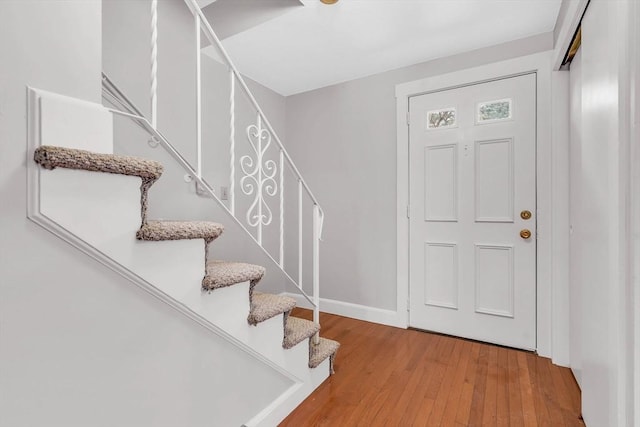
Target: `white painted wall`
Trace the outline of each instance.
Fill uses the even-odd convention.
[[[624,170],[627,175],[626,184],[627,195],[623,253],[626,258],[625,282],[622,298],[623,306],[624,338],[622,363],[626,369],[622,376],[624,384],[622,388],[626,397],[625,414],[628,423],[636,426],[640,424],[640,249],[640,188],[639,184],[640,150],[640,4],[636,1],[630,1],[626,9],[628,43],[624,43],[621,55],[628,60],[620,75],[623,80],[621,87],[622,110],[626,112],[623,118],[623,138],[629,143],[623,155]]]
[[[150,191],[150,218],[207,219],[224,223],[225,231],[212,247],[214,258],[243,261],[264,265],[268,271],[260,286],[263,291],[279,293],[287,289],[287,280],[280,274],[277,268],[214,201],[196,195],[194,183],[185,183],[183,169],[161,148],[151,149],[147,144],[148,136],[124,117],[115,122],[115,152],[160,160],[166,167],[163,176]],[[183,0],[161,0],[158,6],[158,128],[195,168],[196,162],[196,86],[195,71],[196,63],[194,19]],[[150,9],[148,1],[128,1],[104,0],[103,5],[103,70],[136,106],[148,117],[150,110],[149,88],[150,84]],[[203,111],[202,115],[203,157],[203,177],[213,186],[219,196],[220,186],[229,187],[229,89],[230,85],[227,67],[202,53]],[[248,80],[248,85],[275,129],[283,139],[285,127],[285,98],[254,82]],[[256,121],[255,112],[237,84],[236,89],[236,161],[249,152],[245,128]],[[278,253],[278,199],[272,197],[269,202],[275,217],[271,227],[264,230],[265,245],[273,255]],[[240,195],[239,181],[240,168],[236,166],[237,211],[244,217],[244,212],[249,207],[250,199]],[[277,158],[277,152],[272,150],[267,158]],[[288,251],[297,251],[297,247],[290,247]]]
[[[587,423],[594,426],[619,425],[615,416],[615,403],[618,397],[615,380],[617,375],[613,363],[618,355],[618,345],[619,331],[615,330],[613,311],[616,307],[612,296],[618,282],[610,283],[609,269],[617,262],[617,255],[611,252],[614,237],[612,233],[619,225],[611,209],[619,209],[615,171],[618,131],[618,101],[616,68],[618,64],[610,64],[607,60],[609,47],[612,13],[600,3],[593,2],[583,21],[582,117],[582,177],[585,199],[582,205],[585,237],[581,248],[584,255],[580,263],[583,270],[582,309],[582,325],[585,332],[582,357],[582,378],[583,414]]]
[[[0,1],[0,138],[2,142],[0,150],[0,240],[0,424],[14,426],[110,426],[239,425],[268,403],[263,388],[270,380],[277,391],[280,386],[261,365],[143,291],[28,220],[26,216],[26,168],[27,156],[26,89],[28,85],[99,103],[101,95],[101,2],[73,0],[64,2]],[[261,385],[255,402],[245,398],[246,390],[233,390],[222,398],[219,389],[232,385],[240,370],[244,375],[252,371]]]
[[[396,110],[395,88],[396,84],[437,75],[551,49],[553,36],[549,33],[420,64],[312,91],[287,98],[287,139],[292,155],[326,212],[324,241],[321,246],[321,297],[378,309],[396,310],[396,126]]]
[[[583,333],[582,322],[582,304],[583,270],[582,260],[584,256],[581,251],[586,242],[585,229],[583,222],[583,204],[582,195],[586,181],[582,177],[582,149],[581,144],[582,136],[582,53],[580,49],[571,62],[570,71],[570,193],[570,300],[569,308],[570,316],[569,332],[570,348],[570,366],[579,385],[581,385],[582,357],[582,337]]]
[[[631,198],[630,202],[631,234],[632,238],[631,243],[631,285],[632,295],[629,300],[632,307],[628,322],[634,326],[630,332],[633,336],[630,340],[633,344],[633,351],[629,352],[632,359],[633,373],[629,375],[633,380],[632,390],[630,400],[635,403],[631,408],[635,422],[640,424],[640,80],[640,51],[636,48],[629,51],[630,63],[629,71],[631,79],[630,96],[632,125],[629,139],[631,143],[629,160],[631,181],[630,190]],[[637,2],[632,4],[630,16],[632,25],[630,31],[630,39],[636,41],[640,39],[640,6]]]
[[[582,47],[571,73],[572,98],[571,139],[571,219],[573,231],[571,238],[571,364],[580,381],[582,392],[582,412],[588,426],[638,426],[638,415],[633,410],[638,396],[633,384],[634,370],[634,330],[638,328],[634,318],[632,269],[637,260],[632,258],[630,228],[639,220],[630,216],[631,200],[638,196],[630,192],[630,150],[638,144],[633,138],[632,118],[638,101],[629,92],[637,85],[638,77],[631,72],[630,55],[637,55],[638,43],[637,37],[638,7],[634,1],[611,2],[595,0],[590,3],[582,23]]]
[[[570,207],[569,166],[570,123],[569,114],[569,73],[565,71],[552,71],[551,76],[551,92],[552,96],[551,115],[552,119],[551,154],[551,255],[551,332],[552,339],[551,356],[553,363],[563,366],[570,366],[570,345],[569,341],[570,317],[569,252],[569,211]],[[539,280],[538,287],[542,286]]]

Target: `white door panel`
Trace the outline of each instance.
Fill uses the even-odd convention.
[[[413,97],[410,104],[410,326],[526,349],[535,349],[535,310],[536,306],[535,265],[536,241],[535,204],[535,73],[511,78]],[[522,229],[530,230],[531,238],[519,237]],[[520,213],[525,210],[532,212],[531,218],[523,219]]]
[[[428,146],[424,148],[424,154],[425,174],[424,178],[425,184],[425,209],[424,221],[457,221],[458,211],[457,207],[458,203],[457,180],[458,173],[457,144],[447,144],[436,146]]]
[[[475,201],[475,222],[513,222],[514,206],[514,195],[513,140],[509,138],[480,141],[475,141],[474,175]]]
[[[425,273],[424,288],[424,304],[433,306],[458,309],[458,274],[457,245],[452,243],[443,243],[425,242],[425,253],[424,264]]]

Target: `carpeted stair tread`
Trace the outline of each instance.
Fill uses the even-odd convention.
[[[223,232],[224,228],[221,224],[207,221],[170,221],[150,220],[141,226],[136,235],[139,240],[154,241],[193,239],[204,239],[206,242],[210,242],[216,238]]]
[[[328,339],[324,338],[320,338],[319,342],[317,345],[313,343],[312,339],[310,343],[309,368],[315,368],[321,364],[327,357],[331,357],[330,364],[330,369],[333,374],[333,359],[340,345],[338,342]]]
[[[160,177],[163,171],[163,166],[160,162],[135,157],[112,154],[96,153],[84,150],[63,147],[51,146],[40,146],[35,150],[34,157],[35,162],[39,164],[46,169],[53,169],[57,167],[98,172],[135,176],[154,181]]]
[[[249,281],[254,285],[262,278],[265,272],[265,268],[261,266],[246,263],[221,261],[217,260],[213,260],[206,263],[206,274],[202,282],[202,288],[205,290],[212,290],[233,285],[239,283]]]
[[[262,322],[280,314],[289,312],[295,307],[296,303],[294,299],[290,297],[257,292],[253,292],[251,300],[251,310],[248,318],[248,322],[253,325]]]
[[[320,330],[320,325],[311,321],[304,319],[291,316],[288,316],[286,320],[283,344],[284,349],[289,349],[301,342],[311,337]]]

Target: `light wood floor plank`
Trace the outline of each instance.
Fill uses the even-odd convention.
[[[498,347],[489,347],[489,359],[486,390],[485,394],[484,403],[482,425],[497,425],[497,402],[498,370]]]
[[[519,352],[517,356],[518,369],[520,374],[521,394],[523,413],[523,421],[525,427],[533,427],[537,426],[537,417],[535,409],[531,379],[525,353]]]
[[[496,387],[497,385],[497,393],[496,400],[497,404],[496,409],[496,425],[499,427],[505,427],[509,426],[510,415],[509,406],[509,393],[508,358],[508,349],[502,347],[498,348],[497,367],[498,373]]]
[[[427,424],[431,426],[438,426],[442,424],[444,413],[451,391],[455,375],[462,352],[464,341],[462,340],[458,340],[454,342],[454,348],[449,360],[444,376],[447,380],[442,381],[434,404],[434,407],[430,416]]]
[[[489,358],[489,351],[490,347],[485,345],[479,345],[479,353],[476,368],[476,375],[475,380],[473,383],[473,392],[470,410],[470,412],[466,421],[470,427],[481,426],[482,424],[484,407],[484,403],[486,392]]]
[[[510,427],[524,427],[523,407],[522,404],[521,390],[523,386],[521,383],[521,377],[517,361],[517,352],[511,350],[508,354],[508,379],[509,401],[509,423]]]
[[[469,425],[470,413],[473,400],[474,388],[476,381],[476,376],[480,373],[479,364],[480,351],[481,345],[478,343],[473,343],[471,349],[471,358],[466,371],[461,393],[459,407],[456,416],[456,422],[463,425]]]

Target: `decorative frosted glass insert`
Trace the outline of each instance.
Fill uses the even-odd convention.
[[[478,122],[483,122],[510,119],[512,116],[512,103],[511,99],[502,99],[500,100],[478,103]]]
[[[455,125],[456,121],[456,109],[452,107],[446,109],[431,111],[427,112],[427,129],[433,129],[451,127]]]

